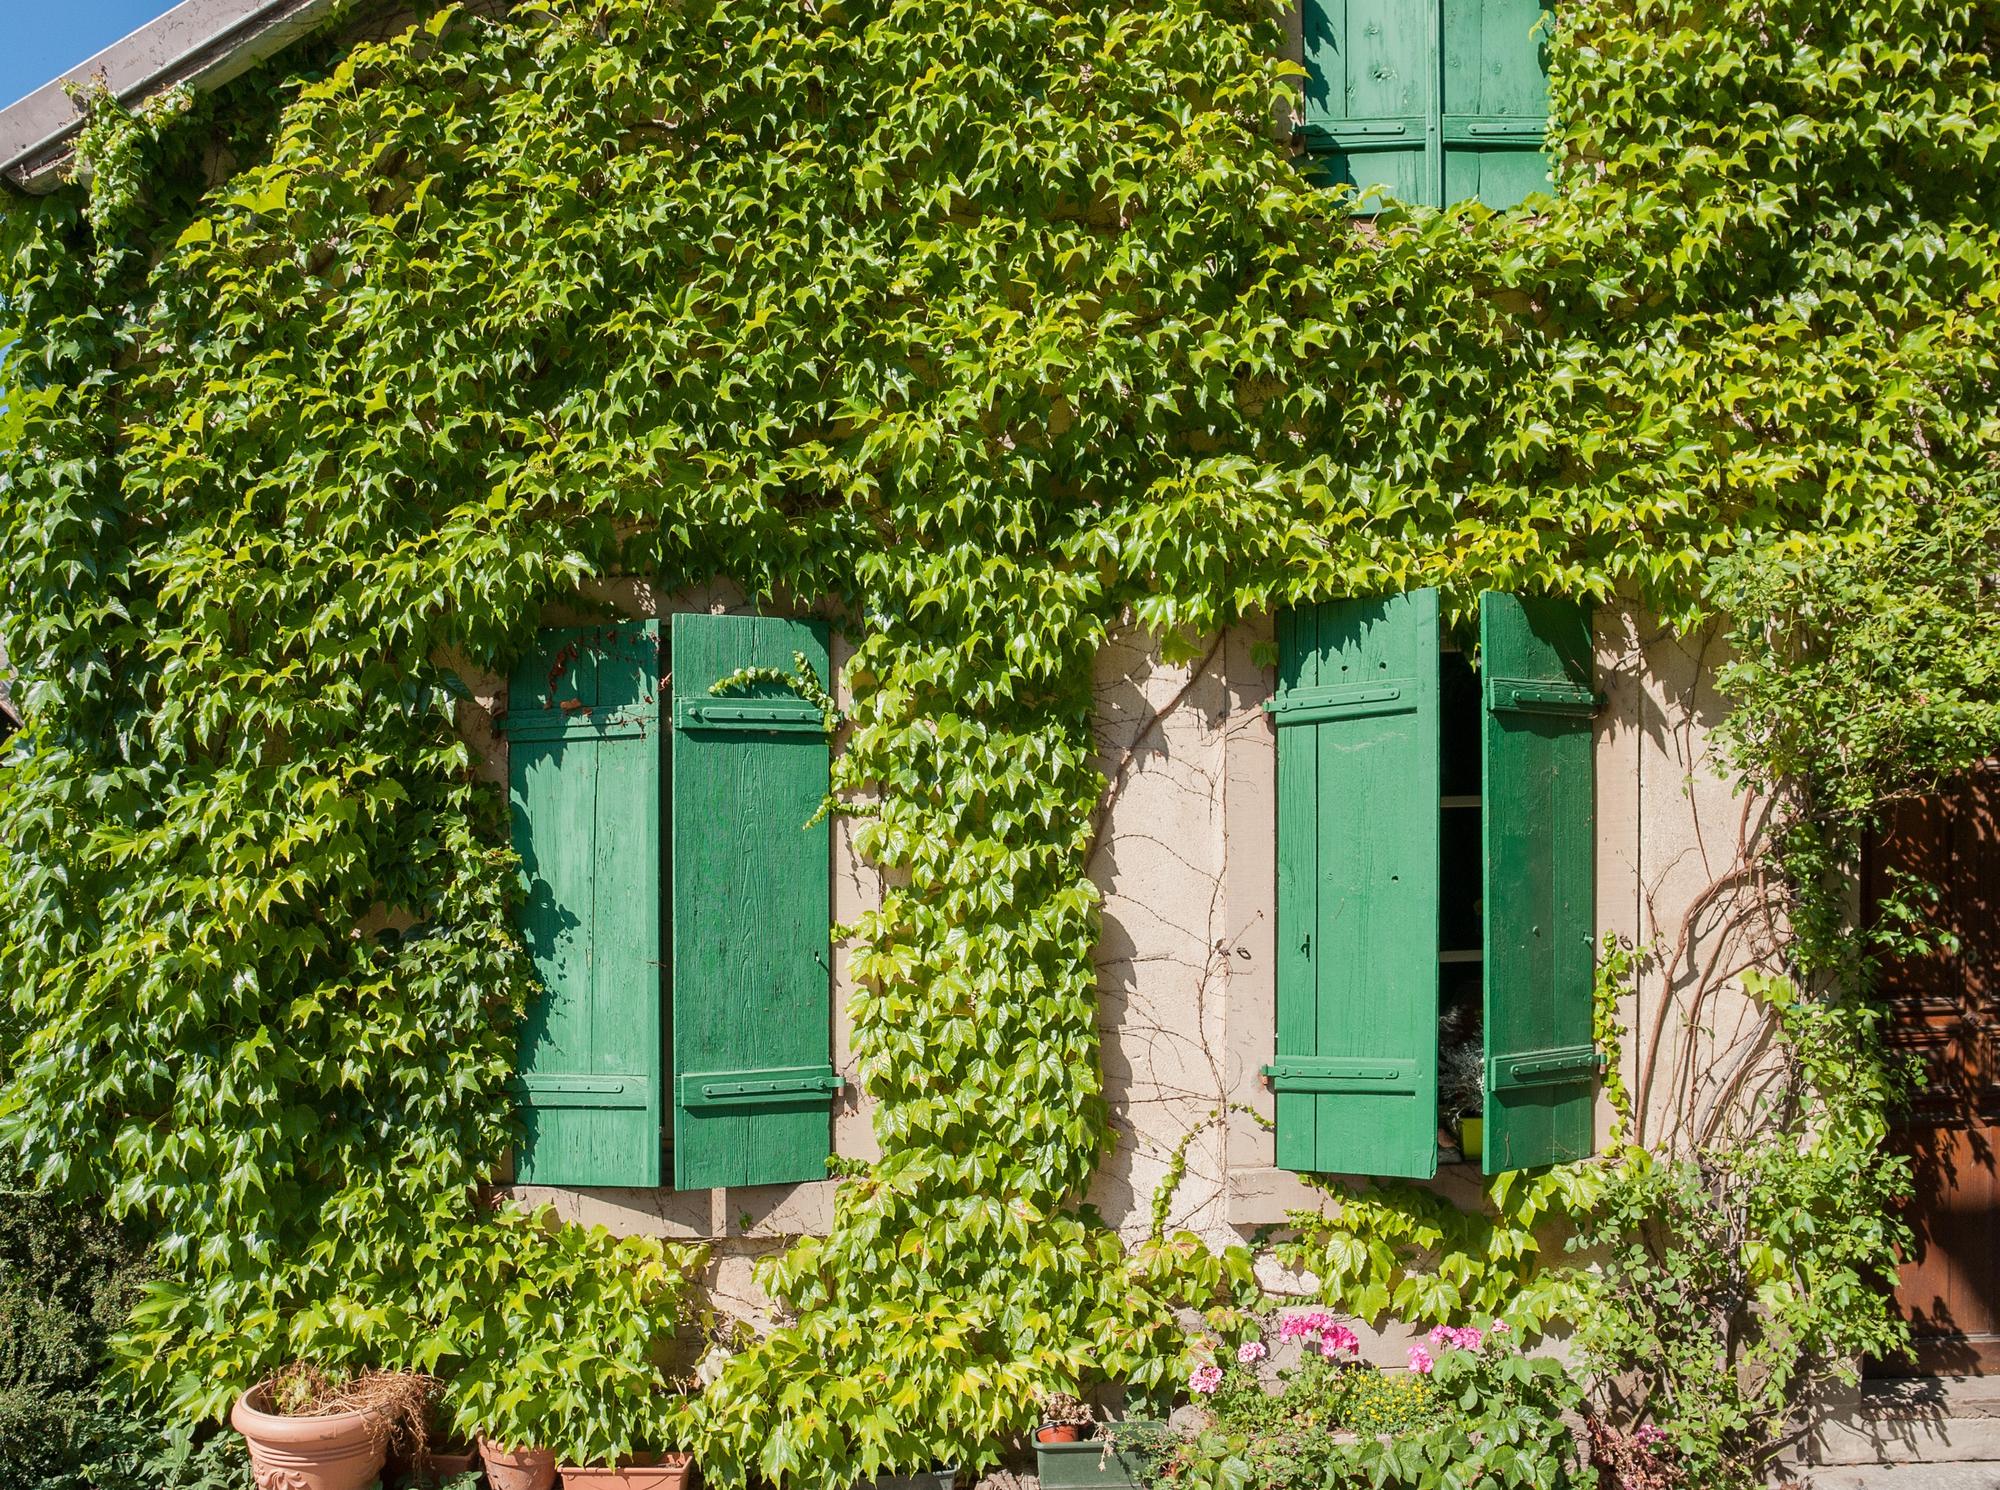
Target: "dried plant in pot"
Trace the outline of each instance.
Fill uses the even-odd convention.
[[[1035,1433],[1035,1441],[1040,1444],[1051,1443],[1076,1442],[1088,1438],[1094,1429],[1094,1415],[1089,1405],[1074,1395],[1056,1392],[1043,1394],[1040,1401],[1042,1421]]]
[[[421,1440],[406,1434],[393,1436],[382,1476],[383,1487],[403,1486],[407,1490],[441,1490],[450,1480],[477,1467],[478,1453],[468,1438],[453,1433],[442,1402],[443,1384],[434,1378],[426,1378],[429,1389],[426,1402],[426,1433]]]
[[[244,1393],[231,1414],[231,1425],[245,1438],[258,1490],[368,1490],[379,1478],[392,1440],[418,1455],[428,1450],[426,1429],[432,1385],[429,1378],[415,1373],[371,1371],[344,1378],[330,1376],[307,1363],[290,1366]]]

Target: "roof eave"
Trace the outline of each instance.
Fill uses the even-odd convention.
[[[202,88],[220,87],[307,34],[337,0],[185,0],[180,4],[0,112],[0,174],[29,192],[47,193],[68,176],[81,117],[65,86],[102,79],[106,88],[127,107],[183,82]]]

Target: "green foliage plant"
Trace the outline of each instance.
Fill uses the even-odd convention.
[[[1195,1383],[1203,1410],[1197,1423],[1166,1433],[1150,1446],[1150,1484],[1158,1490],[1332,1490],[1333,1486],[1494,1487],[1547,1490],[1593,1483],[1571,1426],[1583,1393],[1560,1359],[1523,1351],[1508,1328],[1493,1330],[1436,1328],[1410,1352],[1410,1369],[1385,1370],[1315,1348],[1312,1338],[1296,1364],[1271,1374],[1253,1361],[1219,1355]],[[1336,1328],[1318,1337],[1339,1343],[1343,1333]]]
[[[1110,1140],[1096,1032],[1091,657],[1112,626],[1136,621],[1176,653],[1237,618],[1296,602],[1437,584],[1458,616],[1487,588],[1634,600],[1679,623],[1698,615],[1714,560],[1803,537],[1866,547],[1983,473],[1993,441],[1996,90],[1987,13],[1954,0],[1672,0],[1563,6],[1551,42],[1557,191],[1521,212],[1391,210],[1357,224],[1297,166],[1282,126],[1295,80],[1275,7],[1246,0],[820,0],[774,20],[758,1],[539,0],[497,13],[428,4],[386,40],[314,43],[207,100],[133,125],[92,102],[93,184],[7,205],[0,231],[8,447],[0,480],[0,632],[29,722],[0,778],[0,981],[27,1033],[0,1105],[0,1135],[49,1194],[95,1198],[152,1234],[159,1273],[121,1343],[129,1389],[182,1415],[209,1415],[287,1358],[438,1371],[464,1421],[511,1422],[565,1450],[658,1432],[696,1450],[710,1479],[842,1487],[887,1467],[990,1466],[1042,1393],[1105,1379],[1164,1395],[1187,1377],[1186,1309],[1226,1340],[1256,1296],[1248,1258],[1167,1234],[1128,1251],[1080,1199]],[[487,1213],[477,1197],[517,1134],[507,1087],[533,977],[510,923],[517,882],[503,802],[457,733],[461,665],[504,671],[551,607],[624,576],[668,594],[721,575],[770,607],[820,606],[856,639],[835,793],[891,889],[854,929],[852,1025],[881,1157],[843,1176],[831,1234],[797,1242],[761,1274],[782,1321],[684,1400],[644,1370],[702,1318],[689,1254]],[[1591,1168],[1505,1181],[1506,1225],[1355,1200],[1328,1290],[1444,1319],[1546,1278],[1525,1231],[1601,1179]]]

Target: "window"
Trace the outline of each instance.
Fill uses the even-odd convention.
[[[1594,1121],[1592,659],[1589,612],[1571,603],[1488,594],[1481,604],[1479,670],[1444,648],[1434,590],[1377,600],[1332,602],[1291,612],[1279,622],[1279,688],[1269,704],[1278,738],[1278,954],[1275,1059],[1264,1069],[1275,1094],[1278,1166],[1298,1171],[1427,1177],[1438,1168],[1440,1121],[1473,1114],[1440,1110],[1440,1055],[1456,1041],[1475,1041],[1486,1173],[1588,1156]]]
[[[823,1179],[830,1135],[830,1097],[843,1085],[830,1066],[830,844],[825,820],[814,822],[828,787],[829,749],[819,708],[781,687],[759,684],[717,698],[711,685],[749,665],[792,672],[802,652],[822,680],[830,678],[825,628],[785,619],[697,614],[673,617],[664,667],[659,623],[648,621],[546,631],[512,679],[506,725],[515,840],[528,886],[521,928],[544,988],[524,1027],[518,1089],[526,1134],[515,1168],[524,1184],[659,1186],[669,1151],[676,1189]]]
[[[1307,0],[1302,21],[1306,72],[1305,142],[1330,180],[1358,188],[1383,187],[1400,202],[1437,206],[1474,198],[1499,210],[1548,187],[1546,55],[1549,13],[1541,0]],[[1373,209],[1380,199],[1368,195],[1360,205]]]

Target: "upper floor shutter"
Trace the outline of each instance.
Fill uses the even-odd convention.
[[[1483,1163],[1487,1174],[1587,1157],[1592,1152],[1596,1061],[1593,1026],[1594,904],[1593,652],[1589,609],[1570,602],[1487,594],[1481,604],[1485,868],[1484,1027],[1487,1058]]]
[[[1277,1055],[1266,1071],[1275,1093],[1277,1164],[1292,1170],[1424,1177],[1435,1172],[1439,879],[1439,611],[1434,590],[1377,600],[1335,602],[1294,609],[1279,622],[1279,690],[1270,704],[1278,739]]]
[[[506,722],[514,845],[521,858],[528,891],[519,924],[543,988],[522,1029],[518,1089],[525,1134],[515,1173],[522,1183],[585,1186],[658,1186],[662,1167],[661,759],[663,744],[658,624],[635,621],[546,631],[512,678]]]
[[[1510,207],[1549,184],[1545,143],[1548,103],[1546,67],[1550,13],[1543,0],[1306,0],[1302,33],[1305,66],[1304,134],[1324,173],[1339,184],[1383,188],[1399,202],[1437,206],[1475,198],[1494,208]],[[1370,196],[1357,203],[1358,210],[1379,209],[1381,200]]]
[[[671,758],[672,925],[675,1185],[683,1189],[824,1179],[830,1146],[830,1097],[843,1085],[832,1071],[830,1045],[830,833],[820,809],[829,789],[829,743],[820,710],[790,689],[765,682],[714,696],[713,685],[748,666],[794,673],[801,652],[821,684],[832,686],[825,627],[785,618],[675,615],[671,632],[674,700]]]

